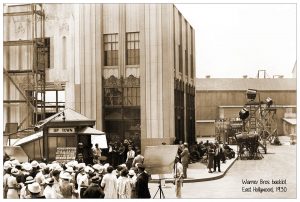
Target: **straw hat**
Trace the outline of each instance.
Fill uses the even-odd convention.
[[[10,166],[12,165],[6,164],[5,163],[3,167],[4,169],[5,170],[6,170],[12,167]]]
[[[19,173],[18,169],[14,168],[11,170],[11,174],[15,175]]]
[[[35,181],[32,176],[28,176],[26,179],[25,184],[30,184],[35,182]]]
[[[44,163],[40,163],[39,166],[41,169],[44,169],[48,166]]]
[[[21,165],[19,161],[15,159],[16,160],[11,161],[12,166],[14,166]]]
[[[87,173],[91,172],[92,174],[94,171],[94,169],[89,166],[86,166],[84,169],[85,172]]]
[[[28,185],[28,190],[32,193],[36,193],[36,194],[41,192],[41,186],[36,182],[33,183]]]
[[[39,165],[39,163],[38,162],[34,160],[34,161],[31,162],[31,166],[34,168],[38,167]]]
[[[135,171],[133,170],[129,170],[129,173],[128,174],[132,176],[136,175]]]
[[[72,167],[67,167],[68,168],[64,171],[66,172],[71,173],[75,172],[74,171]]]
[[[64,172],[60,177],[60,178],[68,180],[72,179],[72,177],[68,172]]]
[[[46,184],[51,185],[55,184],[54,183],[54,179],[52,178],[48,178],[45,180]]]

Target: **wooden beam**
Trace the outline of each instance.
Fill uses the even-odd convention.
[[[22,91],[19,87],[14,81],[5,69],[4,67],[3,70],[4,73],[14,85],[20,93],[26,100],[28,104],[33,110],[34,112],[35,110],[35,108],[24,93]]]

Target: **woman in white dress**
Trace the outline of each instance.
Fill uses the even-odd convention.
[[[18,182],[17,184],[16,175],[18,174],[18,170],[15,168],[14,167],[11,171],[11,177],[10,175],[7,179],[8,192],[7,190],[7,199],[19,199],[18,191],[19,189],[20,188]]]

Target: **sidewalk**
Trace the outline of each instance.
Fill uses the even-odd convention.
[[[221,172],[218,172],[208,173],[207,164],[202,163],[198,162],[197,163],[189,164],[189,166],[187,170],[187,179],[184,179],[184,183],[199,182],[204,181],[215,180],[224,177],[227,171],[228,171],[235,161],[237,157],[237,152],[234,159],[226,160],[226,164],[221,162]],[[172,174],[162,174],[163,178],[165,178],[166,183],[168,183],[173,182],[174,178],[173,178]],[[149,183],[158,183],[159,179],[159,175],[151,175],[152,179]],[[237,150],[237,146],[235,145],[230,145],[230,147],[234,149],[235,153]]]

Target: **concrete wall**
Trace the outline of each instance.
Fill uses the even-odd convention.
[[[174,128],[174,77],[195,86],[195,42],[193,29],[173,4],[43,4],[46,16],[45,25],[45,37],[50,37],[51,52],[50,57],[50,67],[47,71],[46,81],[66,81],[66,107],[73,109],[91,119],[96,119],[96,129],[102,130],[103,126],[102,107],[102,76],[108,79],[112,74],[118,78],[132,75],[140,78],[141,92],[141,130],[142,148],[146,145],[156,145],[165,142],[169,143],[173,142],[175,135]],[[119,62],[117,66],[104,67],[103,56],[103,34],[119,33]],[[125,51],[126,47],[125,32],[140,32],[140,65],[126,65]],[[23,63],[29,65],[28,49],[4,50],[4,65],[19,67]],[[13,37],[18,38],[29,35],[29,26],[24,19],[21,23],[14,23],[10,21],[3,22],[9,29],[4,28],[5,40],[12,40]],[[20,108],[12,108],[4,107],[4,122],[20,122],[26,115],[27,105]],[[5,98],[15,99],[20,94],[4,79],[4,94]],[[179,54],[183,59],[183,71],[179,73]],[[181,42],[182,51],[180,54],[178,46]],[[24,28],[25,32],[20,32],[20,27]],[[187,49],[187,59],[185,53]]]

